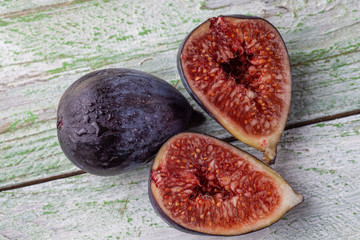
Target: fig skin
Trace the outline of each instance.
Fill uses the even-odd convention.
[[[152,75],[135,70],[118,68],[101,70],[89,73],[74,82],[64,93],[59,102],[57,113],[57,132],[60,145],[67,158],[83,171],[97,175],[105,176],[116,175],[150,159],[167,139],[175,134],[185,130],[193,111],[185,97],[176,89],[165,81]]]
[[[283,60],[286,66],[284,73],[285,77],[284,78],[287,83],[284,87],[286,94],[284,102],[284,106],[276,128],[272,133],[265,136],[258,136],[247,133],[241,125],[241,124],[227,117],[227,114],[223,112],[223,109],[216,109],[198,92],[191,87],[187,78],[182,61],[185,46],[190,39],[197,36],[198,33],[200,35],[208,29],[206,29],[211,19],[207,20],[198,26],[187,35],[181,44],[177,56],[177,66],[180,77],[185,88],[193,99],[201,106],[203,110],[239,140],[263,152],[263,160],[268,164],[274,164],[276,156],[278,142],[285,128],[285,125],[290,111],[291,93],[291,83],[290,60],[286,46],[279,32],[271,23],[260,17],[236,14],[232,15],[218,16],[227,20],[236,19],[261,21],[264,25],[268,25],[273,29],[277,39],[279,40],[279,44],[284,52]]]
[[[187,233],[205,235],[221,235],[225,236],[245,234],[265,228],[276,222],[290,210],[303,202],[303,196],[295,192],[287,182],[271,168],[263,162],[233,146],[218,139],[203,134],[184,132],[171,137],[160,149],[155,159],[150,172],[148,192],[151,203],[158,214],[165,222],[176,229]],[[220,149],[220,153],[230,154],[228,159],[215,157],[214,152]],[[174,147],[181,147],[180,156],[172,155]],[[199,216],[206,211],[210,211],[210,219]],[[220,190],[214,192],[213,189],[200,190],[207,186]],[[231,178],[230,182],[223,181],[223,177]],[[213,225],[207,225],[207,220],[212,220]],[[182,211],[187,220],[181,220]],[[205,149],[212,145],[211,152]],[[225,175],[229,171],[236,175]],[[233,212],[230,221],[227,217],[231,216],[229,212]],[[195,150],[199,155],[190,153]],[[250,196],[248,191],[255,191]],[[266,208],[262,207],[262,203],[268,206]],[[223,196],[219,200],[218,193]],[[178,203],[186,203],[185,207]],[[195,219],[188,220],[192,215]],[[247,190],[250,186],[254,190]],[[189,191],[187,196],[182,195]],[[183,152],[189,157],[184,157]],[[233,181],[239,184],[233,185]],[[219,184],[213,186],[214,182]],[[269,196],[269,191],[273,191]],[[233,214],[238,211],[238,215]],[[177,161],[182,158],[181,162]]]

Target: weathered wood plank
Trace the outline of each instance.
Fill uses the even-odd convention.
[[[148,239],[206,239],[222,239],[217,237],[200,237],[179,232],[167,226],[155,213],[150,204],[147,194],[147,189],[149,169],[149,165],[137,170],[114,177],[100,177],[87,174],[9,191],[0,192],[0,235],[10,238],[41,239],[129,239],[133,238]],[[358,115],[333,121],[316,124],[286,131],[281,141],[277,162],[275,168],[293,187],[297,191],[303,194],[305,199],[303,203],[291,211],[275,224],[261,231],[230,239],[358,239],[360,235],[359,223],[360,205],[359,201],[360,191],[358,187],[360,183],[360,178],[358,173],[360,148],[360,119]]]
[[[0,18],[0,50],[2,54],[0,61],[0,187],[11,184],[75,170],[62,154],[56,139],[55,120],[57,103],[63,91],[76,79],[87,72],[95,69],[107,67],[128,67],[150,72],[173,83],[194,104],[183,88],[177,72],[175,58],[179,44],[187,33],[200,22],[212,16],[223,14],[238,13],[251,14],[265,17],[279,28],[287,44],[291,58],[293,75],[293,101],[288,124],[294,124],[331,115],[360,109],[360,96],[359,79],[360,63],[359,46],[360,38],[358,34],[360,14],[356,7],[360,4],[356,2],[315,1],[309,2],[281,1],[270,2],[252,1],[238,1],[179,2],[165,1],[140,3],[129,1],[48,1],[32,6],[26,1],[9,1],[2,3]],[[231,136],[212,120],[208,119],[205,124],[193,130],[224,138]]]
[[[9,1],[5,0],[0,3],[0,17],[11,17],[22,16],[37,12],[46,10],[50,8],[56,8],[76,3],[78,1],[62,0],[57,0],[37,1]]]

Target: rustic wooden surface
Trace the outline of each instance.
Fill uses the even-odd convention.
[[[257,232],[227,239],[360,239],[360,178],[358,172],[360,168],[360,87],[360,1],[319,0],[315,1],[251,1],[247,0],[171,1],[149,1],[79,0],[75,1],[57,0],[35,1],[6,0],[0,2],[0,138],[0,189],[5,190],[0,193],[0,239],[216,239],[222,237],[200,237],[182,233],[167,226],[153,211],[147,197],[147,179],[149,164],[140,167],[134,171],[117,176],[104,178],[82,173],[66,159],[59,146],[56,134],[56,109],[59,98],[66,88],[79,77],[92,70],[113,67],[127,67],[149,72],[172,83],[197,107],[182,87],[176,67],[176,56],[179,45],[188,32],[207,18],[223,14],[250,14],[266,18],[278,28],[287,45],[291,59],[293,80],[292,103],[288,124],[278,148],[279,154],[274,168],[299,192],[304,195],[305,201],[272,226]],[[217,123],[208,118],[204,124],[191,130],[206,133],[226,140],[258,156],[258,152],[236,141]]]

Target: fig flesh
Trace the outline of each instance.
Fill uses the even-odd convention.
[[[303,197],[294,191],[285,180],[266,164],[250,155],[229,144],[209,136],[195,133],[180,133],[169,139],[160,149],[151,168],[149,183],[149,195],[154,208],[166,222],[177,229],[192,233],[197,232],[215,235],[237,235],[257,230],[268,226],[280,219],[285,213],[303,201]]]
[[[152,75],[135,70],[125,69],[106,69],[87,74],[76,81],[65,91],[60,100],[57,112],[57,132],[60,145],[67,158],[73,162],[79,168],[87,172],[98,175],[115,175],[151,158],[168,138],[186,129],[192,112],[192,108],[180,92],[168,83]]]
[[[241,141],[264,152],[263,160],[270,164],[274,162],[277,144],[285,127],[290,107],[291,93],[291,83],[290,62],[285,44],[281,36],[274,26],[262,18],[239,15],[213,17],[203,23],[195,29],[185,38],[178,52],[178,69],[183,83],[190,94],[201,106],[209,114],[234,136]]]

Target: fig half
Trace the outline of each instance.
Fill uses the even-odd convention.
[[[150,74],[131,69],[116,68],[96,71],[85,75],[76,81],[65,91],[60,100],[57,112],[57,132],[60,145],[67,158],[84,171],[98,175],[116,175],[150,159],[167,139],[176,134],[185,130],[193,113],[193,109],[183,95],[169,83]]]
[[[178,69],[183,83],[190,94],[202,107],[208,113],[234,136],[241,141],[264,152],[263,160],[270,164],[274,162],[277,144],[285,127],[290,107],[291,93],[291,77],[289,56],[284,42],[281,36],[274,26],[262,18],[239,15],[213,17],[200,25],[185,38],[178,52]]]
[[[303,197],[294,191],[285,180],[266,164],[250,155],[229,144],[209,136],[193,133],[181,133],[172,137],[162,146],[157,155],[151,169],[149,184],[149,193],[151,202],[158,213],[168,224],[180,230],[192,233],[197,232],[215,235],[237,235],[257,230],[268,226],[280,219],[285,213],[303,201]]]

